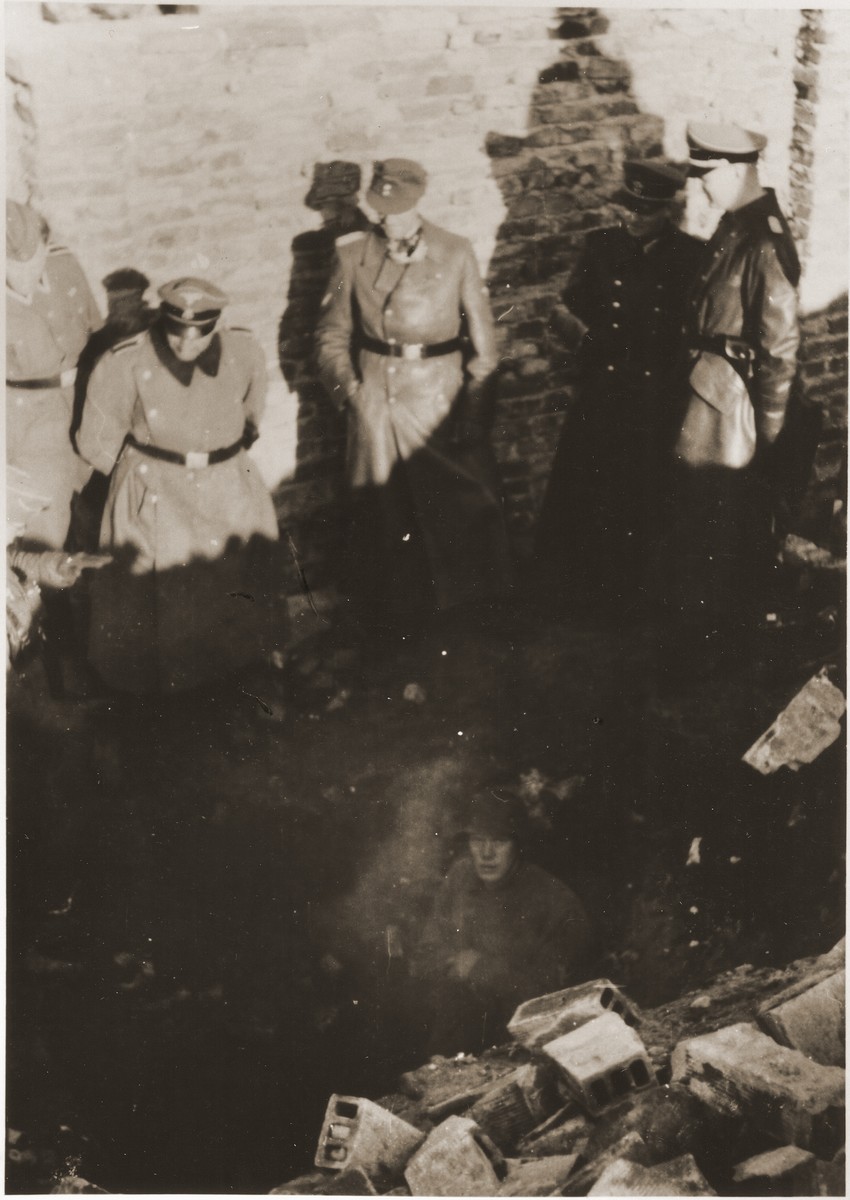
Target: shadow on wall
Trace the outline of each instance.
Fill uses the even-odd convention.
[[[587,231],[615,223],[611,199],[621,180],[624,159],[657,157],[663,154],[663,120],[642,112],[630,93],[632,75],[627,64],[602,54],[595,37],[605,33],[609,22],[595,10],[576,10],[565,17],[553,35],[561,41],[560,57],[541,72],[530,99],[525,137],[489,132],[485,146],[507,210],[491,260],[489,280],[497,324],[504,332],[494,439],[514,541],[521,558],[527,552],[563,420],[573,398],[575,367],[571,355],[564,354],[550,329],[550,319],[577,259]]]
[[[291,242],[291,272],[286,307],[279,324],[278,341],[281,370],[290,391],[297,396],[297,457],[294,478],[277,493],[283,505],[283,525],[290,528],[303,577],[295,587],[321,588],[337,580],[326,579],[327,564],[340,561],[342,534],[339,513],[346,426],[320,385],[313,352],[313,339],[322,301],[332,270],[335,240],[343,235],[371,227],[367,217],[358,207],[361,173],[359,165],[342,160],[315,164],[312,183],[304,202],[306,207],[321,214],[323,227],[302,232]],[[290,512],[289,495],[297,491],[298,500]]]

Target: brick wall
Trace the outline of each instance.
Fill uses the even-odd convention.
[[[311,327],[337,233],[350,226],[357,170],[365,177],[373,159],[399,153],[422,160],[432,179],[423,209],[430,218],[470,237],[492,286],[502,351],[494,436],[513,533],[520,551],[533,524],[572,387],[571,368],[547,340],[546,323],[587,231],[612,217],[607,202],[627,155],[681,153],[687,115],[744,118],[772,138],[765,174],[786,198],[791,192],[799,11],[758,11],[433,7],[212,7],[166,17],[143,5],[135,20],[81,20],[59,25],[39,20],[39,5],[7,4],[7,41],[14,58],[14,82],[7,77],[7,112],[13,112],[6,152],[11,191],[33,195],[59,233],[78,253],[93,281],[119,266],[135,265],[157,284],[180,272],[206,273],[233,296],[231,319],[254,328],[267,353],[272,403],[257,454],[275,490],[280,517],[313,584],[320,590],[334,581],[342,430],[316,383],[309,357]],[[348,163],[323,174],[309,197],[316,164]],[[819,43],[822,55],[836,37],[833,30]]]

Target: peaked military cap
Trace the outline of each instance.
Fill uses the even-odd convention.
[[[420,164],[412,160],[400,158],[393,158],[382,161],[375,162],[373,176],[366,198],[371,207],[382,215],[406,212],[412,209],[425,191],[427,180],[427,173]]]
[[[623,166],[624,183],[617,196],[619,201],[631,208],[650,210],[670,203],[678,192],[684,185],[686,177],[683,171],[665,162],[659,161],[626,161]]]
[[[31,206],[7,198],[6,205],[6,250],[7,258],[20,262],[28,262],[34,255],[40,244],[46,240],[44,220]]]
[[[162,302],[161,308],[164,316],[172,323],[183,326],[213,326],[228,302],[228,296],[215,285],[194,277],[183,277],[165,284],[157,290]]]
[[[768,140],[763,134],[745,129],[733,124],[728,125],[702,122],[690,122],[687,127],[686,134],[689,151],[689,162],[690,174],[699,175],[711,170],[723,162],[736,162],[755,163]]]
[[[108,293],[115,295],[134,295],[144,293],[150,285],[149,279],[141,272],[133,268],[122,268],[112,272],[102,279],[102,284]]]

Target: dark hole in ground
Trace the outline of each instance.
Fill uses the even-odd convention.
[[[533,855],[581,894],[599,929],[598,967],[643,1005],[657,1004],[739,962],[780,963],[829,948],[840,934],[843,916],[843,748],[840,740],[804,771],[761,778],[739,757],[822,662],[843,658],[813,627],[758,643],[753,661],[665,694],[656,685],[648,640],[636,633],[511,614],[495,628],[474,622],[435,634],[418,662],[398,660],[366,681],[327,640],[299,647],[288,673],[161,705],[82,706],[48,700],[35,662],[13,682],[9,718],[8,1119],[22,1134],[8,1177],[9,1192],[48,1191],[52,1171],[73,1160],[81,1175],[114,1192],[262,1192],[309,1168],[329,1093],[378,1096],[422,1059],[422,1029],[397,1015],[410,994],[389,925],[408,947],[453,847],[451,817],[466,788],[497,766],[557,782],[583,775],[586,783],[546,814]],[[284,724],[267,721],[251,695],[288,706]],[[410,682],[421,684],[424,704],[402,699]],[[701,837],[700,863],[686,865],[689,845]]]

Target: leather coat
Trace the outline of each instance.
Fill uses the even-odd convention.
[[[701,411],[696,397],[717,412],[728,417],[749,397],[752,413],[744,402],[743,406],[753,427],[752,434],[757,449],[773,444],[784,424],[795,369],[799,339],[796,286],[799,280],[800,268],[790,231],[771,189],[765,195],[736,211],[725,213],[707,247],[705,262],[687,301],[685,340],[691,347],[686,391],[690,415]],[[742,340],[753,358],[749,371],[744,372],[720,353],[697,346],[698,340],[721,334]],[[712,437],[713,419],[708,413],[706,421],[693,423],[687,448],[699,459],[701,437]],[[739,462],[729,462],[722,465],[745,466],[749,459]],[[711,463],[711,446],[705,450]]]

